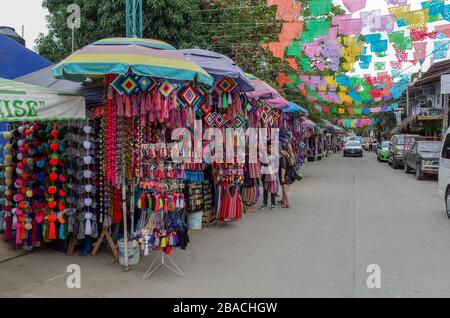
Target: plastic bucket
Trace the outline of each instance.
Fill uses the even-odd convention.
[[[189,229],[194,230],[200,230],[202,227],[202,223],[203,211],[199,211],[201,212],[193,212],[188,214],[187,218],[187,222]]]
[[[127,249],[128,257],[128,265],[135,265],[139,263],[140,259],[140,251],[139,244],[136,243],[136,246],[133,246],[133,242],[132,241],[128,241],[128,251]],[[119,264],[123,266],[125,265],[125,246],[124,242],[121,238],[118,242],[119,254]]]

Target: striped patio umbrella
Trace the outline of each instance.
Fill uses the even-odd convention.
[[[201,83],[211,85],[214,80],[206,71],[179,52],[172,46],[164,42],[155,40],[134,38],[110,38],[95,42],[75,52],[59,63],[52,69],[53,75],[57,78],[61,78],[76,81],[84,81],[87,77],[92,78],[101,77],[107,74],[119,74],[123,75],[127,74],[130,70],[135,74],[182,81],[189,80],[196,80]]]

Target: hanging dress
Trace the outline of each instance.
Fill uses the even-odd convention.
[[[242,200],[237,190],[237,186],[231,185],[233,186],[224,186],[223,194],[222,199],[222,203],[220,208],[220,212],[218,216],[218,222],[230,222],[242,219],[243,206],[242,205]]]

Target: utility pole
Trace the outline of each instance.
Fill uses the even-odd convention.
[[[126,0],[125,6],[126,30],[126,37],[141,38],[143,37],[143,9],[142,0]]]
[[[448,102],[449,98],[449,94],[443,94],[442,96],[443,102],[444,114],[443,125],[442,134],[442,138],[444,137],[449,124],[449,104]]]
[[[409,87],[406,91],[406,111],[405,109],[406,113],[406,117],[408,117],[410,113],[409,106]]]

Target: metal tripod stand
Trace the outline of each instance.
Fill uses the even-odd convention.
[[[182,277],[185,275],[172,259],[170,256],[161,251],[161,262],[158,264],[156,264],[159,258],[160,257],[155,257],[153,261],[147,270],[142,279],[144,280],[150,276],[158,269],[162,266],[164,266],[168,268],[177,274],[178,276]],[[166,258],[172,263],[173,267],[166,263]]]

